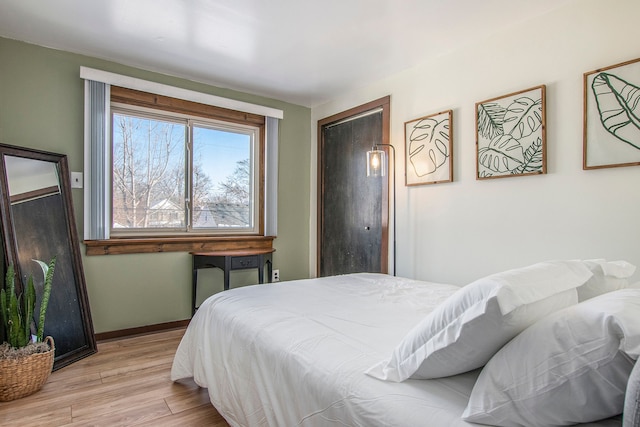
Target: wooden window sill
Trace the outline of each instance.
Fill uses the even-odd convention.
[[[86,246],[86,255],[107,255],[145,253],[212,251],[259,249],[271,248],[275,236],[233,236],[195,237],[169,237],[147,238],[117,238],[105,240],[87,240],[83,242]]]

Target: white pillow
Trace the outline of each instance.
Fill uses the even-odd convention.
[[[583,263],[593,272],[593,277],[583,285],[577,288],[579,301],[581,302],[604,293],[626,288],[629,287],[629,283],[628,278],[632,276],[636,270],[635,266],[623,260],[617,261],[607,261],[603,259],[594,259],[592,260],[584,260]]]
[[[425,379],[454,375],[481,367],[507,342],[527,327],[548,314],[577,303],[577,293],[575,288],[586,282],[592,275],[588,268],[579,261],[549,261],[518,269],[498,273],[476,281],[462,288],[446,300],[411,330],[394,350],[390,358],[373,366],[366,373],[378,379],[400,382],[408,378]]]
[[[535,426],[567,425],[594,421],[622,413],[628,377],[640,352],[640,289],[624,289],[607,293],[555,313],[531,326],[502,348],[484,367],[473,389],[463,417],[466,421],[503,426],[525,425]]]

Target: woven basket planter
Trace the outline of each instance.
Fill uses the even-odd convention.
[[[53,338],[49,336],[45,338],[45,342],[49,344],[50,350],[46,352],[32,354],[21,358],[13,359],[4,359],[0,360],[0,401],[9,401],[21,398],[34,393],[39,390],[47,380],[53,368],[55,348]]]

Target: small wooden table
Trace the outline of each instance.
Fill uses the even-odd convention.
[[[192,292],[192,315],[196,312],[197,277],[197,270],[203,268],[219,268],[223,270],[224,276],[224,290],[229,290],[230,271],[234,270],[253,269],[258,269],[258,280],[259,284],[264,284],[265,268],[266,264],[267,282],[271,282],[272,268],[272,253],[276,250],[273,248],[264,248],[260,249],[233,250],[209,252],[191,252],[193,263]]]

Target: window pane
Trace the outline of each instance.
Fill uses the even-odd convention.
[[[160,119],[117,113],[113,113],[113,148],[112,228],[137,229],[186,229],[185,191],[185,145],[186,125]]]
[[[197,126],[193,127],[193,229],[216,228],[253,228],[253,181],[252,134]]]

